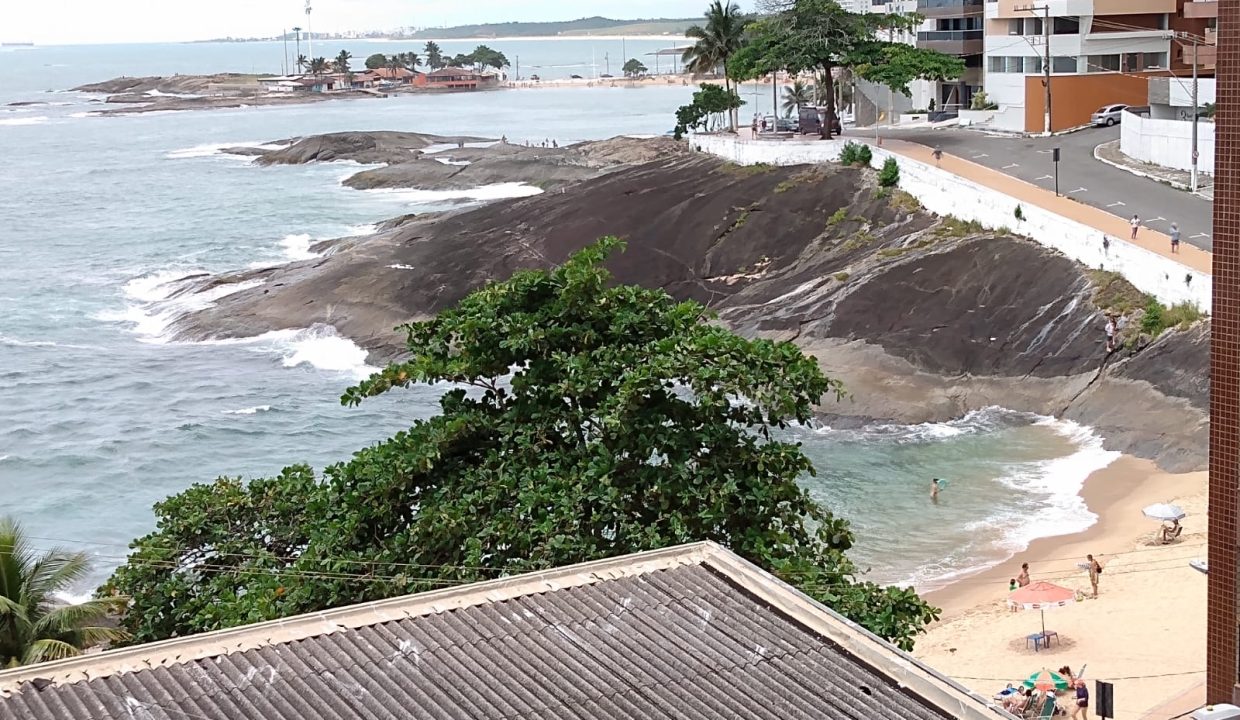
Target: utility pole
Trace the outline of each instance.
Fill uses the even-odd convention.
[[[311,27],[310,18],[312,9],[311,4],[311,0],[306,0],[305,3],[306,27],[308,38],[308,47],[309,57],[312,61],[314,59],[313,46],[313,32]]]
[[[1192,97],[1193,114],[1192,129],[1191,184],[1191,192],[1196,193],[1198,189],[1198,160],[1199,156],[1198,145],[1198,125],[1200,113],[1198,103],[1198,37],[1193,33],[1192,38],[1193,47],[1192,60],[1193,64]]]
[[[288,75],[289,62],[287,40],[287,28],[282,31],[283,46],[284,50],[283,55],[283,74],[286,78]]]
[[[609,52],[605,52],[605,74],[610,75],[610,71]]]
[[[519,55],[516,55],[515,60],[515,67],[516,81],[520,81],[521,77],[520,76],[520,60]]]
[[[1044,60],[1045,113],[1044,118],[1044,131],[1047,136],[1052,135],[1052,106],[1051,73],[1051,19],[1049,13],[1049,3],[1043,8],[1044,14],[1044,37],[1045,41]]]
[[[296,50],[297,60],[300,60],[301,56],[300,51],[300,37],[301,27],[294,27],[293,30],[295,34]],[[303,69],[300,63],[297,63],[298,74],[302,73]]]

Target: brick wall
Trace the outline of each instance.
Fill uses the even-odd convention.
[[[1211,362],[1209,505],[1209,564],[1207,613],[1207,700],[1211,702],[1234,702],[1240,699],[1240,666],[1240,628],[1237,623],[1237,515],[1240,510],[1240,360],[1240,0],[1219,0],[1216,137],[1216,177],[1214,210],[1213,303]]]

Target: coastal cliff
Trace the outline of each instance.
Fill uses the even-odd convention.
[[[669,141],[614,140],[543,153],[541,148],[468,149],[459,152],[463,167],[419,157],[382,168],[406,187],[442,187],[454,177],[420,173],[431,164],[460,171],[478,165],[495,169],[469,178],[472,182],[506,182],[545,177],[565,190],[450,212],[398,218],[370,236],[332,241],[315,249],[325,254],[312,260],[196,281],[187,291],[244,281],[264,280],[180,321],[177,332],[185,339],[203,339],[325,324],[365,346],[380,360],[399,356],[402,336],[392,328],[451,306],[473,289],[517,270],[554,264],[602,234],[625,237],[628,249],[609,263],[617,281],[664,288],[674,296],[702,301],[739,334],[795,340],[847,385],[851,398],[822,406],[822,416],[835,425],[881,420],[909,423],[944,420],[992,404],[1071,419],[1097,427],[1112,448],[1156,460],[1173,471],[1201,468],[1206,462],[1208,337],[1205,323],[1143,339],[1134,332],[1140,309],[1126,308],[1131,348],[1107,355],[1102,334],[1104,298],[1095,273],[1031,241],[926,213],[908,194],[878,188],[872,171],[845,167],[739,167],[689,152]],[[566,166],[576,175],[557,175]]]

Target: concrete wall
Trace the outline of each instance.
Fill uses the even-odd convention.
[[[1121,125],[1121,151],[1132,158],[1153,164],[1185,170],[1191,170],[1191,145],[1192,123],[1187,121],[1146,118],[1132,113],[1125,113]],[[1200,120],[1198,128],[1199,171],[1214,174],[1215,138],[1215,123]]]
[[[1139,106],[1144,104],[1148,96],[1148,84],[1146,76],[1104,73],[1080,75],[1053,75],[1051,80],[1052,96],[1052,130],[1057,132],[1090,123],[1090,115],[1104,105],[1119,103]],[[1025,97],[1025,119],[1027,132],[1040,132],[1044,130],[1045,90],[1041,76],[1026,76]]]
[[[1190,302],[1207,311],[1211,306],[1211,276],[1191,269],[1177,262],[1117,237],[1105,238],[1098,230],[1034,206],[1020,203],[1017,199],[932,166],[896,155],[901,171],[900,187],[914,196],[931,212],[978,222],[991,229],[1008,228],[1089,267],[1118,272],[1136,287],[1167,304]],[[743,141],[733,136],[715,135],[695,135],[689,140],[695,148],[743,165],[763,163],[779,165],[812,164],[837,161],[845,141]],[[873,166],[880,167],[891,153],[876,146],[873,150]],[[1014,219],[1017,204],[1022,204],[1023,222]]]

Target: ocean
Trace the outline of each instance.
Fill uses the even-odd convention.
[[[167,328],[179,313],[212,301],[212,296],[174,297],[169,282],[189,275],[304,259],[314,240],[370,232],[374,223],[395,215],[535,191],[519,184],[474,189],[458,197],[422,192],[359,192],[339,184],[359,167],[346,164],[259,168],[215,149],[321,132],[376,129],[469,134],[562,144],[623,134],[663,134],[693,88],[677,84],[639,88],[563,88],[341,101],[298,106],[96,117],[97,99],[63,89],[120,75],[281,70],[281,47],[267,43],[4,48],[0,58],[0,296],[0,512],[20,519],[40,547],[65,546],[95,556],[94,584],[124,559],[127,542],[153,529],[152,505],[172,493],[221,475],[255,477],[301,461],[321,468],[434,412],[434,394],[424,389],[392,394],[349,409],[337,402],[342,390],[369,371],[366,353],[325,326],[261,335],[246,340],[190,344],[169,341]],[[794,430],[819,471],[804,483],[818,498],[852,521],[859,540],[853,555],[877,582],[910,582],[927,589],[1012,555],[1036,537],[1080,531],[1096,520],[1077,496],[1085,476],[1114,459],[1089,428],[992,407],[948,423],[841,430],[819,427]],[[588,73],[620,56],[620,41],[488,41],[546,79]],[[420,48],[420,43],[329,42],[315,54],[333,54],[345,45],[356,56]],[[623,51],[637,57],[671,42],[627,40]],[[949,479],[938,504],[929,501],[929,478]],[[445,52],[467,51],[474,43],[444,43]]]

